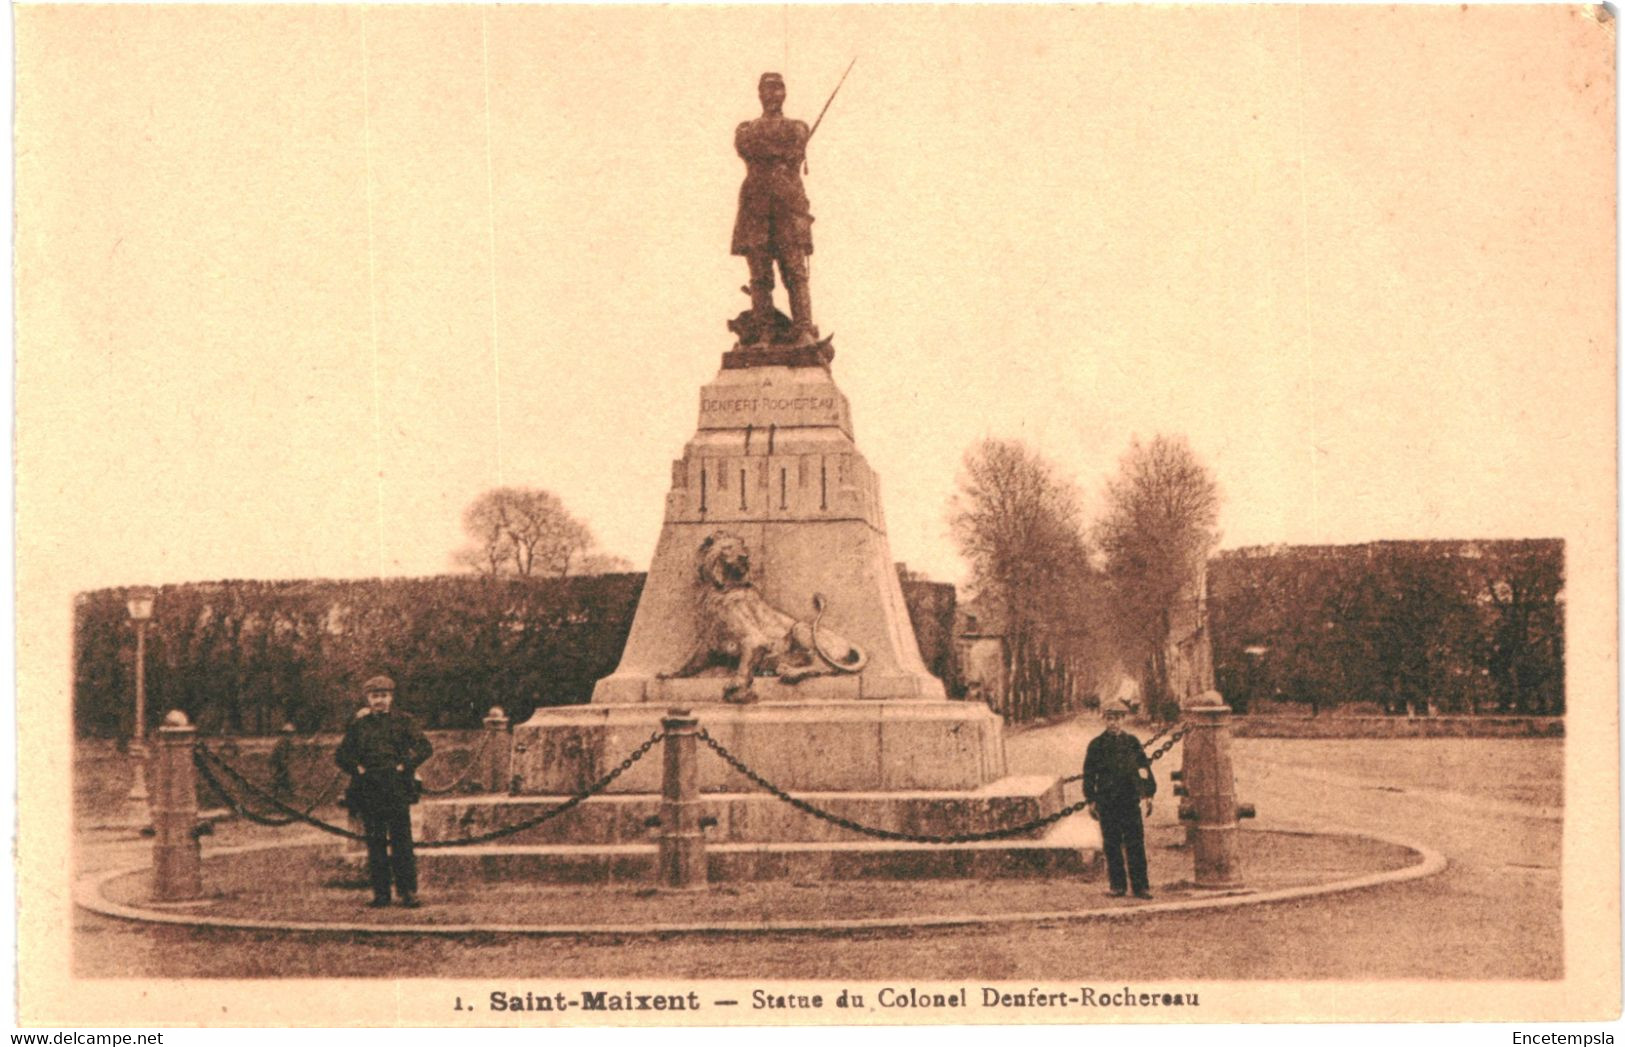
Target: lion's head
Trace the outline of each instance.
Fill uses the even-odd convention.
[[[722,590],[749,584],[751,572],[750,554],[744,540],[726,531],[716,531],[706,537],[700,546],[697,555],[699,576],[703,585],[713,589]]]

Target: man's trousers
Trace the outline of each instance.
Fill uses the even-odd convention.
[[[1121,892],[1131,886],[1135,892],[1148,893],[1147,863],[1144,845],[1144,830],[1139,801],[1098,804],[1097,809],[1111,890]]]
[[[410,806],[403,803],[364,808],[360,813],[365,833],[368,853],[368,870],[374,898],[387,900],[390,896],[392,879],[397,893],[402,897],[417,894],[417,880],[410,811]]]

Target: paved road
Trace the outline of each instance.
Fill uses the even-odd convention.
[[[1011,928],[855,935],[574,942],[494,938],[476,941],[348,942],[269,935],[140,927],[82,914],[78,917],[76,966],[83,976],[145,971],[178,976],[427,976],[452,970],[472,976],[509,977],[516,971],[547,971],[551,977],[679,977],[991,979],[1069,979],[1102,975],[1117,979],[1549,979],[1562,977],[1560,878],[1562,742],[1551,740],[1312,741],[1241,739],[1235,746],[1239,796],[1259,806],[1259,827],[1339,826],[1423,842],[1443,852],[1452,864],[1445,873],[1429,879],[1327,898],[1220,912],[1149,917],[1129,924],[1090,923]],[[1094,726],[1073,724],[1011,735],[1012,771],[1067,773]],[[1156,821],[1173,821],[1171,800],[1159,808]]]

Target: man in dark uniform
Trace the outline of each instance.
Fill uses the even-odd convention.
[[[747,258],[755,343],[770,343],[774,326],[773,265],[776,260],[790,299],[792,325],[791,340],[795,345],[817,340],[817,330],[812,321],[807,257],[812,253],[811,217],[801,175],[810,130],[805,122],[785,118],[781,110],[787,93],[782,76],[769,72],[760,76],[758,92],[764,115],[739,125],[735,134],[736,153],[747,163],[747,174],[740,191],[738,211],[732,239],[732,253]]]
[[[338,766],[352,777],[346,804],[362,819],[368,850],[368,871],[374,895],[369,907],[388,907],[392,882],[402,905],[411,909],[419,906],[410,806],[415,799],[415,770],[432,754],[432,745],[408,714],[392,711],[395,683],[386,676],[375,676],[362,685],[368,709],[352,721],[334,756]]]
[[[1135,898],[1150,899],[1141,805],[1144,801],[1144,815],[1150,817],[1156,785],[1149,761],[1139,740],[1122,729],[1129,710],[1121,700],[1108,703],[1103,710],[1107,728],[1088,745],[1083,770],[1084,795],[1100,825],[1110,884],[1110,894],[1123,897],[1131,883]]]

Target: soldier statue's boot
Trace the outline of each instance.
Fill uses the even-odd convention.
[[[771,258],[751,256],[748,260],[750,264],[750,281],[748,287],[751,303],[750,321],[753,328],[748,344],[758,346],[766,346],[772,343],[775,331],[776,311],[773,304],[774,281]]]
[[[811,318],[810,289],[805,279],[798,279],[792,283],[788,278],[786,282],[790,300],[792,321],[790,342],[794,345],[810,345],[818,340],[818,331]]]

